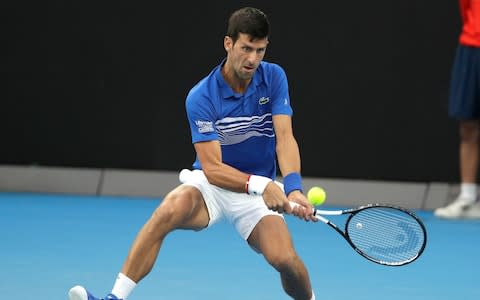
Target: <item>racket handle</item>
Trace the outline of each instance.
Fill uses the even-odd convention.
[[[292,209],[298,206],[301,206],[299,204],[291,201],[289,202]]]
[[[292,209],[294,209],[296,207],[301,206],[301,205],[295,202],[289,201],[291,202],[289,202]],[[313,208],[314,209],[313,211],[313,215],[316,219],[320,220],[321,216],[317,215],[317,209]]]
[[[301,205],[295,202],[291,201],[289,201],[290,205],[292,208],[292,209],[296,207],[301,206]],[[316,210],[314,207],[314,215],[316,214]]]

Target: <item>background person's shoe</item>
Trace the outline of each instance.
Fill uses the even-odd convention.
[[[471,205],[465,210],[463,218],[472,219],[480,219],[480,201],[479,203],[478,201]]]
[[[478,208],[476,202],[472,201],[469,199],[461,197],[457,197],[453,202],[444,207],[438,208],[434,210],[434,215],[438,217],[451,219],[462,218],[471,218],[475,216],[477,210],[480,210],[480,206]],[[479,216],[480,218],[480,211]]]

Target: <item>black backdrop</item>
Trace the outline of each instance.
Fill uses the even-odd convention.
[[[27,0],[1,4],[7,24],[3,31],[2,69],[3,73],[0,164],[175,170],[190,166],[194,156],[184,110],[184,100],[189,88],[210,71],[224,56],[222,43],[228,15],[232,10],[245,5],[257,6],[269,14],[272,25],[271,42],[265,59],[282,64],[287,72],[294,111],[294,130],[301,147],[303,175],[310,176],[410,181],[458,181],[457,123],[447,117],[447,100],[450,71],[460,27],[460,19],[456,1],[378,0],[366,1],[280,1],[268,0],[260,2],[236,1],[147,2],[118,0],[114,1],[43,2]]]

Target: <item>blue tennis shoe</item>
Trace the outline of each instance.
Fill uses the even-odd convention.
[[[108,294],[105,298],[98,298],[94,296],[83,287],[78,285],[72,288],[71,288],[68,294],[69,294],[69,299],[72,300],[123,300],[118,298],[116,296],[112,294]]]

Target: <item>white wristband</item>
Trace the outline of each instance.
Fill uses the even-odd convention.
[[[255,175],[250,175],[246,183],[246,192],[251,195],[262,195],[267,185],[273,180],[267,177]]]

